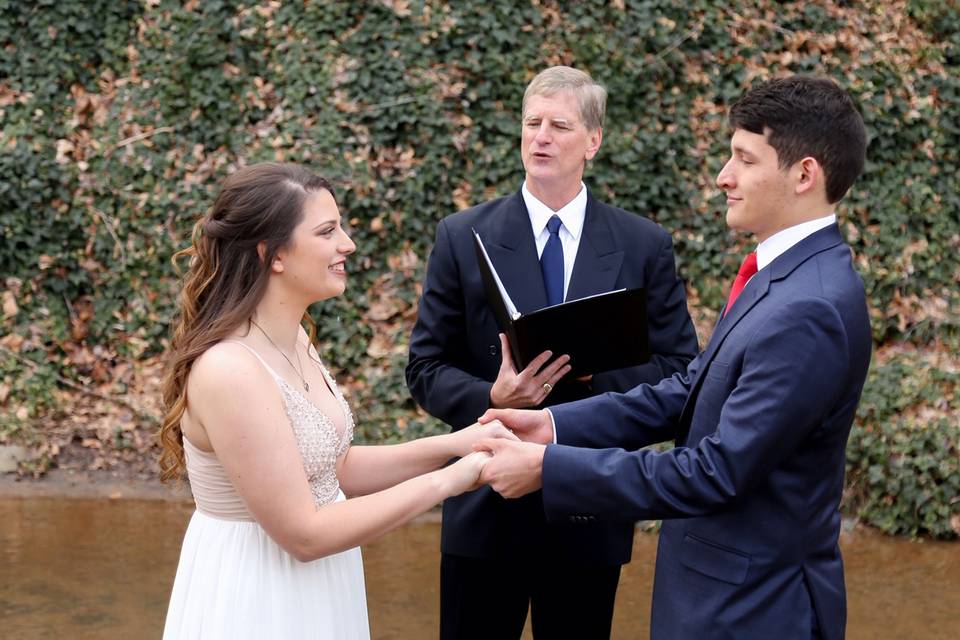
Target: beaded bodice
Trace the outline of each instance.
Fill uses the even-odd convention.
[[[296,389],[264,363],[280,387],[283,396],[285,412],[296,438],[300,454],[315,502],[319,506],[333,502],[337,498],[340,489],[335,467],[337,459],[346,452],[352,440],[354,427],[352,412],[332,377],[317,357],[323,376],[336,398],[344,414],[345,426],[342,432],[338,432],[334,421]]]

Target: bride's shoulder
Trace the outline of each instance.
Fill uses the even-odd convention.
[[[197,358],[190,370],[190,383],[205,387],[214,386],[225,386],[241,392],[246,383],[260,384],[268,375],[252,348],[233,340],[225,340],[213,345]]]

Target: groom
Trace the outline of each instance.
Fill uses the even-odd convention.
[[[838,228],[834,208],[863,169],[866,144],[864,124],[849,96],[830,80],[797,76],[765,82],[752,90],[730,109],[731,153],[716,182],[727,195],[727,226],[754,235],[757,249],[745,258],[708,346],[682,374],[620,394],[612,393],[539,411],[489,410],[482,420],[498,418],[529,442],[487,441],[480,446],[494,453],[481,477],[507,498],[540,489],[549,521],[617,521],[662,518],[653,599],[651,638],[758,638],[838,640],[844,636],[846,615],[843,568],[838,545],[846,442],[870,361],[871,335],[863,285]],[[678,446],[664,453],[640,448],[672,437]]]

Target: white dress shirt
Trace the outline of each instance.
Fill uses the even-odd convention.
[[[546,225],[552,215],[557,215],[562,223],[558,234],[562,244],[564,263],[564,282],[563,291],[565,300],[570,281],[584,224],[587,195],[586,187],[581,181],[581,189],[575,197],[560,209],[555,211],[535,197],[528,189],[525,180],[521,191],[529,216],[536,244],[538,257],[541,256],[550,235]]]
[[[769,265],[772,261],[810,235],[837,222],[836,214],[832,213],[826,216],[795,225],[782,230],[771,236],[759,244],[756,249],[758,271]]]

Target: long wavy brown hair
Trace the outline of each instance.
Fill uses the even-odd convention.
[[[330,183],[303,167],[292,164],[261,163],[241,168],[226,179],[212,206],[194,226],[191,246],[176,253],[172,259],[176,267],[185,258],[189,263],[183,281],[163,385],[162,396],[165,414],[159,434],[162,451],[160,458],[161,479],[165,481],[181,477],[185,468],[182,433],[180,423],[187,405],[187,380],[193,364],[204,352],[250,320],[266,289],[272,263],[278,251],[290,245],[293,230],[303,218],[303,206],[308,193],[324,190],[333,193]],[[307,324],[311,341],[315,340],[316,328],[308,313],[302,320]]]

